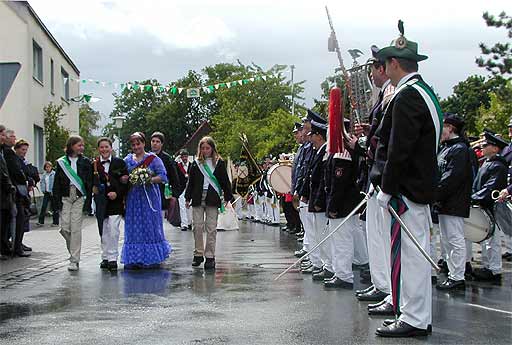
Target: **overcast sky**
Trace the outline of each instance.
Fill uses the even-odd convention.
[[[479,53],[479,42],[493,43],[506,40],[506,31],[486,27],[481,15],[485,11],[497,14],[510,8],[510,2],[505,0],[479,1],[474,0],[458,1],[441,0],[417,1],[304,1],[278,0],[238,1],[224,0],[220,1],[126,0],[103,1],[95,0],[81,1],[73,0],[31,0],[32,6],[81,71],[81,78],[122,83],[128,81],[154,78],[164,83],[181,78],[189,69],[200,70],[203,66],[224,62],[235,62],[238,58],[244,63],[253,62],[267,69],[276,64],[295,65],[295,80],[305,80],[305,102],[309,107],[320,94],[320,84],[337,66],[336,54],[327,52],[327,39],[330,32],[323,5],[328,5],[343,53],[346,68],[352,64],[347,49],[358,48],[364,52],[361,62],[367,60],[371,44],[383,46],[398,36],[397,20],[402,19],[405,24],[405,37],[419,43],[419,52],[429,56],[428,60],[420,63],[420,71],[425,79],[443,97],[450,95],[453,86],[471,74],[486,74],[484,70],[477,67],[474,62]],[[82,85],[81,93],[91,92],[103,100],[91,105],[107,116],[113,108],[112,88]]]

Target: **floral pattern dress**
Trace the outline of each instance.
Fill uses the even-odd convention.
[[[147,266],[160,264],[168,257],[171,251],[171,246],[165,238],[161,211],[161,203],[160,190],[158,184],[151,184],[143,186],[137,185],[131,186],[126,199],[125,226],[125,232],[124,241],[121,258],[121,262],[126,265],[138,265]],[[161,159],[155,156],[148,168],[152,171],[154,175],[161,177],[163,183],[167,182],[166,170]],[[149,155],[155,155],[152,153],[146,153],[142,161],[137,162],[134,155],[130,154],[124,159],[127,165],[129,174],[135,168],[139,166]]]

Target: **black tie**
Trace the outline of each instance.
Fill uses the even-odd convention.
[[[101,161],[102,166],[103,165],[107,163],[111,164],[110,163],[110,160],[103,160],[105,161]]]

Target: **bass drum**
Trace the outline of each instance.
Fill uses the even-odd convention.
[[[494,233],[495,229],[495,225],[492,221],[490,217],[485,210],[478,206],[472,206],[470,209],[470,214],[469,218],[464,218],[464,228],[465,238],[473,242],[478,243],[482,242],[490,238]]]
[[[270,185],[276,193],[285,194],[290,192],[291,185],[291,181],[292,167],[287,164],[276,164],[269,169],[267,173],[267,179]]]
[[[508,201],[503,202],[495,202],[493,209],[496,223],[499,229],[505,234],[512,237],[512,202]]]

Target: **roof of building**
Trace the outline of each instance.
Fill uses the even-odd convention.
[[[52,42],[60,52],[65,59],[70,65],[73,69],[78,75],[81,74],[79,70],[72,60],[58,42],[54,37],[35,11],[30,5],[28,1],[18,1],[15,3],[23,4],[27,9],[34,19]]]
[[[205,136],[212,132],[212,129],[208,121],[203,121],[199,127],[197,129],[187,141],[180,149],[180,150],[186,148],[189,152],[190,153],[195,154],[198,145],[200,140]]]

